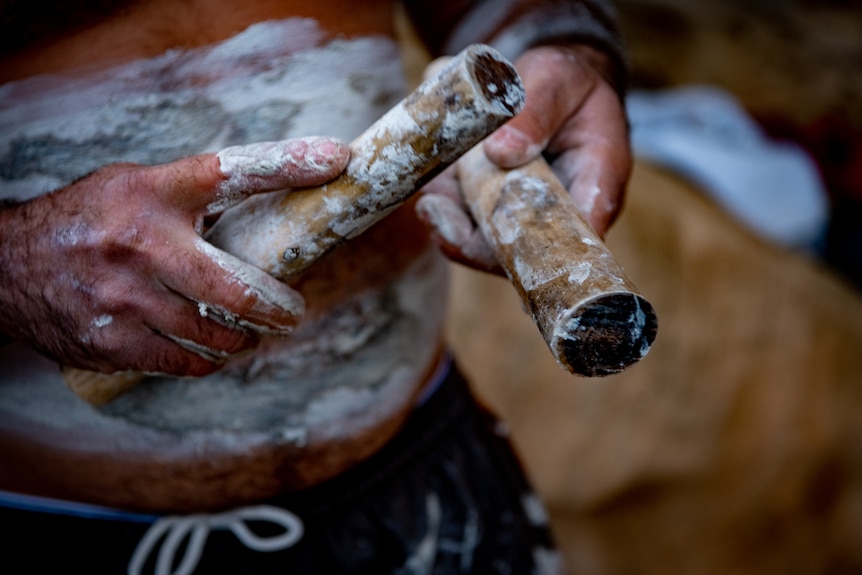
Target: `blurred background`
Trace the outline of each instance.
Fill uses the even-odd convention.
[[[857,1],[617,0],[632,65],[630,111],[637,160],[622,216],[608,235],[609,246],[659,314],[659,334],[649,356],[622,374],[600,379],[574,378],[558,368],[508,282],[454,266],[449,332],[454,350],[480,397],[503,418],[550,515],[552,525],[571,574],[862,574],[862,170],[862,9]],[[423,55],[414,44],[411,60],[418,67]]]

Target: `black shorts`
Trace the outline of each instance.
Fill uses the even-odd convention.
[[[233,529],[221,518],[208,515],[165,518],[106,510],[92,513],[53,511],[0,502],[0,511],[5,533],[2,544],[4,564],[25,573],[125,573],[137,547],[136,563],[142,573],[155,573],[158,561],[165,572],[245,574],[281,573],[324,574],[505,574],[560,573],[559,558],[553,549],[544,515],[497,420],[474,401],[462,377],[453,367],[435,393],[416,410],[400,433],[379,453],[338,478],[304,491],[287,494],[233,512]],[[294,524],[271,520],[271,513],[297,518]],[[160,535],[153,527],[158,518],[165,529]],[[141,543],[145,537],[152,545],[148,548]]]

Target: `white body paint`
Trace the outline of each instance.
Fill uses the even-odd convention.
[[[109,315],[101,315],[93,321],[92,325],[97,328],[101,328],[110,325],[113,321],[113,317]]]
[[[159,163],[201,152],[216,152],[231,145],[293,137],[323,135],[352,139],[387,110],[405,91],[396,44],[385,38],[336,40],[321,46],[325,37],[313,20],[295,19],[257,24],[236,37],[212,48],[169,52],[158,58],[140,61],[84,77],[40,76],[0,86],[0,198],[28,199],[61,186],[112,161]],[[14,148],[28,141],[47,142],[61,140],[66,150],[61,171],[49,158],[32,158],[41,148],[23,157],[31,163],[25,173],[10,177]],[[90,145],[95,141],[103,144],[94,156],[68,147]],[[111,138],[128,142],[127,146],[105,147],[104,141]],[[70,158],[78,161],[74,167],[67,166]]]
[[[231,40],[206,49],[172,52],[82,78],[36,77],[0,87],[0,198],[26,199],[50,191],[106,163],[121,161],[161,163],[196,153],[221,150],[231,145],[321,134],[352,140],[400,99],[405,91],[400,56],[393,40],[375,37],[326,42],[314,21],[295,19],[257,24]],[[278,444],[302,446],[311,441],[347,438],[403,410],[415,393],[415,387],[432,362],[442,330],[446,285],[446,265],[431,249],[393,282],[352,295],[329,315],[308,320],[288,338],[264,338],[258,350],[230,359],[224,371],[196,381],[162,378],[145,383],[99,411],[79,399],[65,387],[56,365],[17,343],[0,348],[0,421],[46,426],[59,436],[73,432],[92,450],[105,443],[87,438],[112,438],[105,450],[121,448],[129,455],[159,453],[168,458],[194,458],[211,451],[241,457],[256,447]],[[232,201],[243,185],[229,176],[247,169],[245,158],[229,150],[220,154],[222,169],[229,177],[223,200]],[[197,247],[225,268],[239,274],[232,258],[202,240]],[[392,149],[389,168],[394,178],[413,158]],[[208,302],[198,302],[199,314],[232,320]],[[251,277],[237,277],[265,297],[275,297]],[[302,312],[301,300],[277,301],[280,306]]]

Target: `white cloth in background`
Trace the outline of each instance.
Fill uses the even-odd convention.
[[[716,87],[693,86],[655,93],[634,91],[628,95],[627,109],[632,127],[632,143],[635,156],[678,172],[695,183],[732,215],[763,237],[783,246],[816,250],[823,237],[829,219],[827,194],[816,165],[803,149],[793,144],[769,139],[732,95]]]

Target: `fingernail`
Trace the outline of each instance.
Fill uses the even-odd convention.
[[[535,143],[524,133],[519,129],[509,126],[503,126],[491,135],[488,141],[496,160],[504,162],[506,164],[521,163],[539,155],[544,147],[543,143]]]

